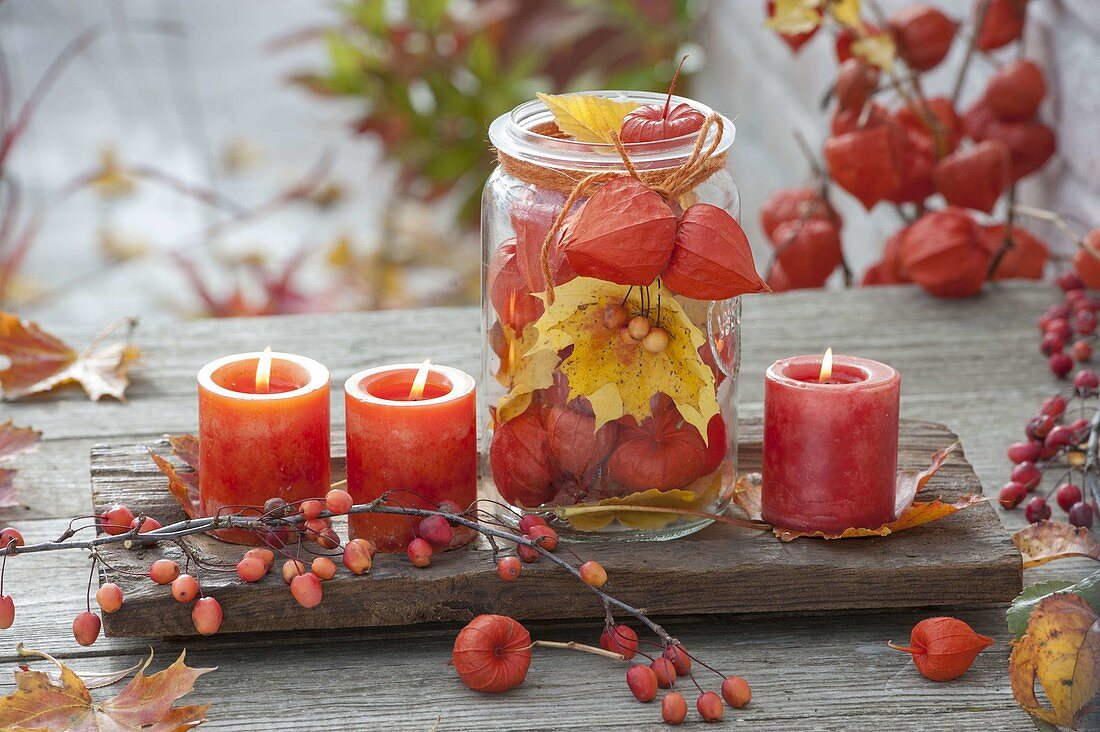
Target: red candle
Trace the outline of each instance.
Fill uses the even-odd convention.
[[[849,528],[875,528],[894,519],[897,464],[900,376],[894,368],[872,360],[847,356],[835,356],[830,374],[824,369],[822,356],[808,355],[776,361],[766,372],[762,485],[762,518],[776,526],[792,529],[836,533]]]
[[[357,504],[369,502],[390,491],[389,504],[433,509],[447,499],[464,509],[476,500],[477,470],[475,384],[471,376],[459,370],[441,366],[403,364],[363,370],[349,378],[345,384],[347,435],[347,488]],[[404,516],[361,514],[349,516],[349,537],[369,539],[383,552],[403,552],[414,537],[418,519]],[[473,536],[472,532],[456,530],[452,547],[467,543]],[[419,372],[422,376],[422,393],[413,388]]]
[[[314,360],[297,355],[265,352],[230,355],[207,364],[199,373],[200,504],[204,515],[212,516],[220,512],[238,512],[245,507],[262,507],[267,499],[278,496],[289,502],[325,495],[330,485],[330,379],[328,369]],[[258,544],[261,539],[251,532],[233,530],[218,532],[219,538],[237,543]]]

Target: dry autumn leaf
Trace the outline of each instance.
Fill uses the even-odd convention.
[[[593,94],[552,95],[539,93],[538,97],[554,115],[554,121],[560,130],[581,142],[600,143],[612,143],[612,134],[618,134],[626,115],[638,107],[638,103],[631,101],[621,101]]]
[[[766,26],[786,35],[796,35],[813,31],[821,24],[823,16],[821,10],[824,0],[776,0],[773,14],[766,23]]]
[[[896,44],[892,36],[887,33],[878,33],[855,40],[850,47],[853,55],[861,59],[872,66],[888,71],[892,68],[897,54]]]
[[[1022,554],[1025,568],[1035,567],[1055,560],[1071,557],[1083,557],[1100,560],[1100,543],[1087,528],[1076,527],[1064,522],[1043,521],[1035,524],[1030,524],[1013,535],[1013,542]]]
[[[553,386],[553,372],[560,360],[556,352],[545,350],[529,353],[538,341],[538,333],[532,323],[524,327],[521,336],[517,339],[510,328],[503,329],[508,357],[502,359],[502,368],[497,377],[505,387],[509,388],[509,392],[501,398],[497,406],[496,417],[497,424],[504,423],[523,413],[529,407],[533,392]],[[514,368],[503,369],[504,364],[513,364]]]
[[[1041,600],[1032,612],[1027,627],[1027,632],[1014,646],[1010,662],[1010,678],[1014,699],[1030,714],[1054,726],[1073,727],[1082,709],[1100,690],[1100,618],[1084,599],[1074,594],[1055,594]],[[1036,694],[1036,680],[1051,703],[1051,708],[1043,707]]]
[[[107,395],[123,401],[129,382],[129,370],[140,356],[140,350],[129,342],[137,320],[127,319],[117,321],[100,334],[83,352],[78,352],[57,338],[40,329],[36,323],[22,320],[12,314],[0,312],[0,355],[8,360],[7,368],[0,371],[0,398],[11,400],[46,391],[69,382],[79,383],[93,402]],[[123,325],[126,331],[124,342],[103,345],[104,341]]]
[[[603,313],[607,305],[623,303],[631,313],[643,311],[642,288],[631,288],[591,278],[578,277],[556,288],[556,300],[535,323],[540,339],[527,355],[530,359],[545,351],[555,354],[572,345],[573,349],[559,367],[569,380],[569,399],[585,396],[593,407],[597,429],[608,422],[630,414],[639,422],[651,414],[650,399],[661,392],[671,397],[681,416],[706,439],[708,421],[719,411],[713,373],[699,355],[699,349],[706,341],[705,336],[686,316],[677,301],[661,287],[650,288],[649,302],[662,301],[660,325],[669,333],[669,345],[661,353],[653,354],[633,343],[624,343],[617,332],[603,325]]]
[[[0,423],[0,464],[9,461],[21,454],[34,450],[42,434],[30,428],[16,427],[11,419],[5,423]],[[14,477],[17,471],[11,468],[0,468],[0,508],[20,505],[14,494]]]
[[[193,435],[179,435],[168,438],[175,454],[190,470],[179,470],[168,460],[147,447],[150,457],[161,471],[168,479],[168,490],[189,518],[196,518],[202,516],[199,499],[198,462],[199,458],[198,439]]]
[[[861,28],[863,24],[860,16],[861,12],[861,0],[832,0],[828,6],[829,11],[836,21],[842,25],[854,28]]]
[[[839,533],[807,532],[777,527],[773,527],[773,533],[784,542],[804,537],[835,539],[884,536],[932,522],[986,500],[983,496],[968,494],[955,503],[948,503],[937,499],[929,502],[918,502],[913,500],[956,448],[958,442],[934,454],[930,467],[922,471],[903,470],[899,472],[897,480],[896,519],[876,528],[851,527]],[[751,519],[760,520],[760,498],[762,490],[762,477],[758,472],[741,476],[736,483],[732,501]]]
[[[66,665],[45,653],[20,647],[20,655],[43,658],[55,664],[61,672],[57,683],[44,671],[17,670],[14,674],[18,689],[0,700],[0,729],[73,731],[110,730],[114,732],[178,732],[196,727],[204,721],[208,705],[175,706],[175,702],[193,689],[195,680],[214,668],[190,668],[184,662],[185,652],[169,667],[150,676],[143,674],[153,656],[139,669],[136,675],[124,689],[108,700],[96,703],[82,679]]]

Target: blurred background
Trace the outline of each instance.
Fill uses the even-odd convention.
[[[665,90],[680,56],[690,55],[678,88],[735,118],[738,133],[730,164],[742,193],[744,222],[762,268],[770,251],[757,224],[759,206],[774,189],[806,183],[811,171],[792,134],[799,129],[818,152],[829,130],[821,102],[836,74],[832,39],[822,32],[795,55],[766,25],[766,0],[252,0],[0,0],[0,120],[7,120],[0,161],[0,308],[49,322],[97,325],[124,313],[159,319],[475,303],[479,292],[478,195],[492,162],[485,131],[490,120],[540,91],[622,88]],[[1041,116],[1059,132],[1060,155],[1021,188],[1020,199],[1094,225],[1100,221],[1100,150],[1095,143],[1100,93],[1093,77],[1100,57],[1100,4],[1093,0],[1030,0],[1026,53],[1045,65],[1050,91]],[[839,193],[846,253],[857,274],[881,256],[882,240],[899,225],[893,211],[880,207],[869,217],[849,195]],[[978,56],[963,94],[963,109],[977,96],[996,59]],[[948,91],[966,44],[956,42],[946,62],[926,79]],[[933,4],[961,20],[971,12],[973,0],[936,0]],[[883,0],[878,5],[886,13],[912,2]]]

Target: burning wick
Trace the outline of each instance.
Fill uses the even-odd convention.
[[[830,346],[824,354],[818,380],[819,383],[826,383],[830,381],[832,376],[832,350]]]
[[[408,400],[421,400],[430,369],[431,364],[430,359],[426,359],[420,366],[409,393]]]
[[[255,386],[257,393],[269,393],[272,361],[271,352],[271,347],[267,346],[263,351],[258,361],[256,371]]]

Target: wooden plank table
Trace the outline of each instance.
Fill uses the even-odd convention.
[[[660,729],[658,707],[634,703],[614,663],[564,652],[539,652],[525,686],[500,697],[485,697],[466,690],[447,664],[455,626],[424,626],[393,630],[309,632],[223,636],[185,642],[190,664],[221,667],[199,681],[189,701],[211,703],[208,728],[231,730],[310,729]],[[755,297],[746,300],[740,396],[743,416],[761,416],[762,371],[778,356],[821,351],[825,346],[890,362],[903,372],[903,417],[942,422],[958,434],[988,493],[993,495],[1008,473],[1003,447],[1020,435],[1023,421],[1056,386],[1038,352],[1034,319],[1056,296],[1050,285],[1004,284],[968,302],[939,301],[907,287]],[[88,403],[76,389],[0,407],[0,417],[44,431],[44,443],[36,453],[19,458],[16,485],[27,508],[0,511],[0,522],[19,527],[30,542],[58,536],[68,517],[89,511],[89,452],[93,443],[147,440],[196,428],[195,372],[213,356],[270,346],[315,357],[331,367],[334,385],[364,366],[431,357],[477,374],[480,360],[479,314],[472,308],[142,325],[137,337],[150,366],[135,377],[127,403]],[[756,729],[1033,730],[1011,698],[1007,674],[1009,647],[1001,607],[954,612],[997,641],[962,680],[938,685],[920,678],[906,657],[886,649],[886,640],[903,640],[913,624],[929,612],[848,612],[810,616],[723,615],[670,620],[667,627],[705,660],[748,677],[755,691],[752,705],[725,717]],[[69,634],[70,619],[83,607],[88,559],[75,551],[22,556],[9,564],[4,590],[15,596],[19,609],[15,626],[0,637],[0,692],[11,691],[17,640],[61,657],[81,672],[118,670],[134,663],[150,646],[142,639],[102,639],[90,648],[79,648]],[[535,637],[593,641],[600,630],[598,622],[531,623]],[[1084,575],[1085,562],[1062,562],[1025,572],[1025,581]],[[182,642],[154,642],[160,668],[180,652]],[[78,345],[92,334],[43,324]],[[339,389],[333,391],[335,429],[343,424]],[[1002,514],[1009,529],[1023,525],[1022,511]]]

